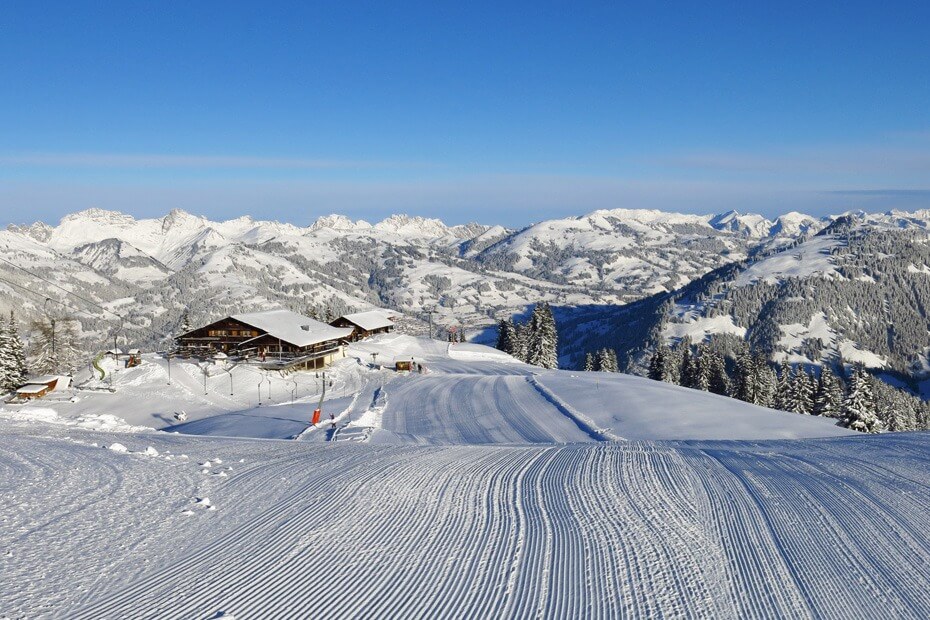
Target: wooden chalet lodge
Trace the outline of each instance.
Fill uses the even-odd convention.
[[[351,339],[352,329],[335,327],[287,310],[275,310],[262,312],[233,315],[178,336],[178,354],[199,357],[213,356],[218,353],[249,359],[270,368],[296,368],[317,369],[322,368],[345,356],[344,345]]]
[[[352,329],[350,340],[355,341],[380,333],[393,332],[394,326],[393,318],[395,313],[385,310],[372,310],[363,312],[344,315],[334,320],[331,325],[335,327]]]

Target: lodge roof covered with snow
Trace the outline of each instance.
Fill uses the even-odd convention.
[[[356,325],[365,331],[369,331],[394,326],[393,322],[388,316],[394,313],[384,310],[372,310],[370,311],[348,314],[344,315],[340,318],[345,319]]]
[[[304,347],[328,341],[346,338],[351,335],[352,330],[347,328],[337,328],[288,310],[274,310],[270,311],[232,315],[232,319],[253,327],[285,342],[298,347]]]

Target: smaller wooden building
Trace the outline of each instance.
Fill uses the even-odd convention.
[[[351,341],[356,341],[380,333],[387,333],[393,331],[395,327],[392,317],[395,313],[385,310],[372,310],[367,312],[354,313],[341,316],[330,323],[333,327],[352,329]]]
[[[14,395],[16,399],[27,400],[32,400],[44,397],[49,393],[58,389],[65,389],[70,387],[71,378],[52,375],[33,378],[25,385],[17,389]]]

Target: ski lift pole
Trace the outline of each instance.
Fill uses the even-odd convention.
[[[318,424],[320,422],[322,410],[322,406],[324,401],[326,388],[326,383],[325,370],[323,373],[323,381],[321,394],[319,403],[317,408],[314,410],[311,423],[314,425]]]

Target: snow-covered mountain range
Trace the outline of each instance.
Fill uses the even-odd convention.
[[[562,315],[568,344],[563,356],[574,359],[584,352],[612,343],[627,363],[641,367],[646,357],[660,343],[673,344],[687,336],[695,343],[712,336],[744,339],[776,360],[807,365],[857,363],[897,375],[898,380],[922,379],[928,375],[928,336],[930,332],[930,212],[913,213],[849,214],[831,219],[829,226],[801,231],[786,245],[762,247],[751,256],[716,269],[673,292],[651,296],[617,310],[600,307]]]
[[[158,346],[176,331],[185,310],[194,324],[228,313],[283,306],[302,311],[329,305],[335,308],[393,307],[408,315],[412,332],[425,328],[428,310],[437,326],[463,326],[472,333],[544,300],[554,305],[563,328],[562,357],[570,365],[593,347],[613,342],[621,354],[646,349],[659,333],[669,340],[724,332],[749,337],[777,355],[811,363],[836,356],[901,370],[926,371],[923,339],[928,325],[923,296],[930,273],[929,244],[930,212],[869,214],[857,213],[819,219],[792,211],[773,220],[752,214],[695,215],[631,209],[599,210],[583,216],[543,221],[519,230],[476,224],[450,226],[436,219],[395,215],[375,224],[330,214],[304,227],[243,217],[219,223],[178,210],[156,219],[137,219],[121,213],[93,209],[65,216],[59,224],[12,225],[0,233],[2,257],[40,277],[0,263],[0,311],[16,310],[24,319],[44,311],[79,319],[88,350],[103,348],[117,330],[127,345]],[[122,317],[122,327],[112,315],[62,292],[70,290]]]
[[[123,317],[125,335],[154,345],[152,333],[173,334],[182,312],[188,310],[194,323],[233,309],[240,311],[280,305],[301,309],[330,302],[350,307],[391,306],[420,319],[431,309],[438,325],[462,325],[472,328],[493,323],[498,316],[521,312],[541,299],[562,306],[620,304],[660,292],[671,291],[728,262],[743,259],[760,246],[789,242],[799,230],[815,230],[826,223],[794,213],[773,222],[759,216],[730,213],[713,217],[640,210],[597,211],[585,216],[546,221],[518,230],[476,224],[449,226],[436,219],[395,215],[375,224],[338,215],[323,216],[307,227],[243,217],[218,223],[176,209],[160,219],[137,219],[121,213],[92,209],[65,216],[59,224],[12,225],[0,233],[0,250],[7,259],[41,276],[36,278],[5,264],[0,268],[3,310],[16,309],[26,316],[50,309],[44,298],[65,304],[54,311],[78,317],[88,340],[105,341],[116,327],[112,316],[64,294],[41,278],[84,296]]]

